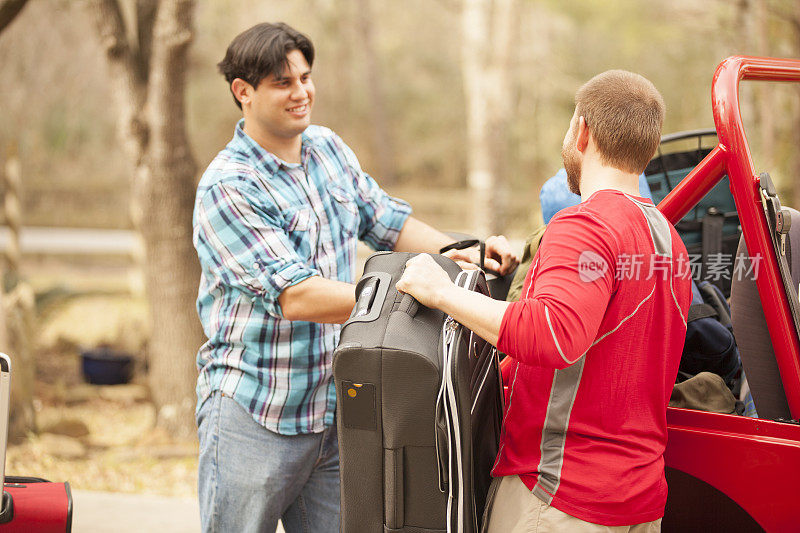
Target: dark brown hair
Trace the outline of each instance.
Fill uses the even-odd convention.
[[[217,66],[229,84],[238,77],[256,88],[263,79],[271,74],[276,77],[280,76],[288,66],[287,53],[297,49],[303,54],[310,67],[314,62],[314,48],[310,38],[284,23],[261,23],[243,32],[233,39],[228,48],[225,57]],[[234,97],[235,104],[241,109],[241,103]]]

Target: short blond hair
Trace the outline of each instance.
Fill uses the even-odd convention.
[[[639,174],[643,172],[659,145],[665,112],[664,100],[653,84],[641,75],[622,70],[610,70],[597,75],[584,84],[575,94],[576,116],[583,116],[597,146],[604,163],[627,172]]]

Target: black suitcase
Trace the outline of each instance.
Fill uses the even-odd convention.
[[[350,319],[343,326],[340,343],[334,353],[333,372],[337,394],[337,421],[340,451],[341,485],[341,530],[346,533],[391,532],[477,532],[482,519],[485,501],[491,479],[489,473],[497,453],[503,404],[497,353],[493,347],[443,313],[417,304],[410,296],[399,294],[394,287],[412,253],[382,252],[369,257],[356,290],[357,302]],[[485,277],[481,271],[463,271],[452,261],[442,256],[433,256],[456,283],[488,295]]]

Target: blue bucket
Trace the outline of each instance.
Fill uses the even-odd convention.
[[[131,355],[113,350],[109,348],[95,348],[81,352],[83,375],[88,383],[100,385],[111,385],[128,383],[131,379],[133,372],[134,360]]]

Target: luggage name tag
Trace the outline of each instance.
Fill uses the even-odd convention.
[[[356,383],[349,381],[343,381],[341,385],[342,388],[340,396],[342,416],[342,421],[345,427],[354,429],[377,430],[376,388],[374,384],[366,383]]]

